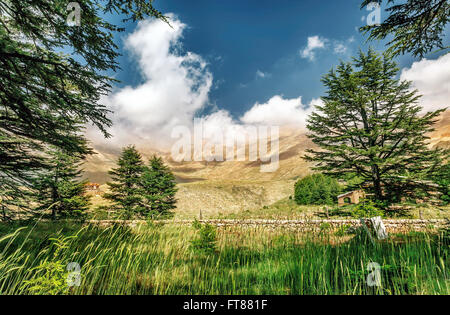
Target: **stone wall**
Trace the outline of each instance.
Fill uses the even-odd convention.
[[[248,220],[242,220],[213,219],[209,220],[200,220],[199,222],[211,224],[220,227],[229,227],[236,226],[252,228],[263,227],[274,229],[280,228],[299,231],[315,231],[323,229],[336,230],[343,226],[347,226],[355,228],[360,226],[360,221],[355,219],[349,220],[264,220],[260,219]],[[388,232],[403,232],[439,229],[450,225],[450,220],[440,219],[421,220],[419,219],[387,219],[389,220],[382,220]],[[135,226],[139,224],[144,224],[147,222],[143,220],[115,221],[117,220],[91,220],[86,223],[104,226],[115,224],[125,224],[131,226]],[[191,225],[193,220],[169,220],[167,221],[156,221],[167,224]]]

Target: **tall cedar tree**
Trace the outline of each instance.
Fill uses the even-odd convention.
[[[120,213],[121,216],[127,219],[131,218],[134,215],[139,214],[144,210],[142,206],[141,181],[141,177],[145,167],[141,156],[134,146],[128,146],[122,150],[122,154],[118,161],[118,167],[109,171],[109,173],[114,181],[107,183],[111,192],[104,195],[105,198],[114,202],[113,208]]]
[[[176,201],[175,196],[177,190],[176,186],[175,177],[168,167],[164,163],[161,158],[154,156],[150,159],[149,163],[141,177],[141,182],[143,198],[143,204],[145,208],[143,215],[147,217],[152,216],[170,216],[171,214],[170,210],[175,208]]]
[[[21,192],[19,186],[30,186],[30,173],[46,165],[41,153],[49,144],[74,154],[87,153],[83,137],[80,133],[73,133],[75,125],[90,123],[98,127],[105,136],[110,136],[106,130],[112,123],[107,116],[109,112],[100,101],[101,96],[109,92],[114,79],[103,74],[118,71],[118,65],[115,60],[118,55],[118,48],[112,35],[125,30],[103,19],[108,14],[122,14],[126,17],[123,21],[136,21],[151,16],[167,21],[165,17],[152,7],[152,0],[77,0],[81,10],[79,26],[67,24],[70,12],[68,8],[69,0],[0,0],[0,186],[0,193],[5,192],[8,201],[11,194],[18,196]],[[71,56],[61,54],[62,50],[72,52]]]
[[[40,203],[36,210],[51,210],[52,218],[82,218],[90,204],[90,197],[85,194],[86,190],[85,186],[86,182],[79,179],[81,175],[81,166],[84,157],[80,157],[63,151],[57,148],[54,148],[48,152],[50,163],[45,171],[38,173],[33,186],[37,194],[37,201]]]
[[[450,204],[450,162],[446,162],[448,163],[443,164],[439,170],[431,179],[439,186],[439,190],[441,194],[440,198],[443,202],[445,204]]]
[[[389,6],[386,10],[390,14],[381,24],[362,27],[361,30],[365,33],[370,33],[369,40],[375,39],[378,40],[384,39],[389,35],[393,35],[392,39],[388,43],[389,47],[387,51],[395,56],[409,52],[421,57],[435,48],[444,49],[450,48],[443,46],[443,40],[446,26],[450,21],[450,0],[408,0],[404,1],[392,0],[385,0]],[[371,3],[375,2],[382,4],[384,0],[363,0],[361,8],[367,7]]]
[[[29,189],[22,189],[24,188],[13,183],[13,181],[9,178],[0,178],[0,220],[7,221],[19,218],[20,219],[21,214],[25,214],[29,213],[32,214],[32,209],[30,206],[33,200],[35,202],[35,195],[33,191]],[[31,182],[31,177],[29,179]]]
[[[420,116],[421,107],[417,103],[420,97],[416,91],[411,91],[411,82],[396,80],[399,70],[388,54],[379,55],[371,49],[366,55],[361,50],[359,56],[353,59],[353,63],[341,63],[336,70],[332,70],[321,80],[327,88],[327,96],[322,97],[324,105],[316,105],[316,111],[311,114],[308,120],[309,137],[320,149],[310,149],[306,159],[315,163],[315,168],[331,175],[340,176],[347,174],[355,174],[371,185],[377,199],[381,200],[391,193],[401,194],[419,188],[427,189],[421,180],[427,178],[437,170],[442,161],[442,151],[428,149],[426,133],[431,132],[435,119],[443,110],[433,111]],[[384,184],[386,195],[381,191]]]

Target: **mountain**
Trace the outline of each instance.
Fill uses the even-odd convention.
[[[172,159],[170,153],[147,148],[137,147],[145,159],[147,159],[155,154],[161,157],[169,166],[177,177],[178,182],[183,183],[207,180],[282,180],[291,179],[304,176],[310,172],[308,164],[301,157],[307,148],[312,146],[311,142],[307,137],[305,133],[297,130],[285,130],[280,133],[279,144],[279,168],[274,172],[264,173],[260,171],[261,161],[250,162],[249,160],[243,162],[237,161],[212,162],[200,161],[187,161],[177,162]],[[116,162],[120,153],[120,149],[110,148],[96,145],[95,150],[96,154],[88,157],[84,169],[84,176],[91,181],[102,184],[110,179],[107,173],[109,169],[116,167]],[[246,155],[248,158],[248,151]]]
[[[279,146],[279,167],[274,173],[260,173],[260,162],[240,162],[236,161],[214,162],[174,162],[169,152],[147,148],[137,147],[145,159],[155,154],[162,157],[172,170],[177,178],[179,190],[177,194],[178,203],[177,213],[178,217],[188,217],[199,216],[200,209],[204,218],[214,214],[227,213],[253,209],[257,209],[293,194],[293,189],[296,179],[306,176],[311,172],[309,163],[302,159],[306,149],[312,147],[313,143],[309,140],[304,131],[288,129],[280,130]],[[91,181],[103,184],[110,179],[106,171],[116,166],[116,162],[121,150],[116,148],[95,146],[96,153],[88,158],[84,168],[84,176]],[[450,111],[443,113],[436,125],[436,130],[430,134],[430,147],[450,148]],[[106,189],[104,184],[101,189]]]
[[[163,158],[175,174],[179,190],[176,197],[178,201],[176,210],[178,218],[187,218],[198,217],[201,209],[204,219],[209,216],[260,208],[293,194],[293,189],[296,178],[303,177],[310,173],[310,167],[307,162],[303,160],[302,156],[307,148],[313,145],[304,132],[286,129],[280,132],[279,143],[279,168],[273,173],[260,173],[261,162],[240,161],[210,162],[175,162],[171,157],[170,153],[147,148],[137,147],[146,160],[154,154]],[[110,180],[107,171],[115,166],[121,150],[109,147],[95,146],[96,154],[89,156],[84,167],[84,177],[90,181],[102,184]],[[102,185],[101,189],[106,190],[108,186]]]
[[[450,149],[450,112],[448,109],[447,111],[443,113],[440,119],[436,124],[435,127],[435,131],[430,134],[431,142],[432,147],[435,148]]]

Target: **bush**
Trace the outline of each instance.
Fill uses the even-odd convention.
[[[196,220],[192,223],[194,228],[199,231],[199,238],[191,241],[191,246],[194,251],[205,254],[211,254],[215,253],[217,248],[216,231],[215,227],[209,224],[202,224]]]
[[[339,195],[341,188],[336,179],[330,177],[319,173],[320,174],[314,174],[303,178],[296,182],[295,189],[294,198],[297,204],[302,205],[317,205],[326,204],[333,205],[337,200],[337,195]]]
[[[369,200],[363,200],[363,201],[355,206],[352,212],[352,216],[356,217],[357,218],[370,218],[379,216],[383,217],[384,215],[384,211],[379,209],[373,201]]]
[[[353,227],[347,224],[343,224],[345,225],[341,225],[338,229],[334,234],[337,236],[343,236],[354,233],[354,228],[351,228]]]
[[[59,257],[61,251],[68,248],[68,241],[71,237],[61,237],[50,239],[56,247],[56,249],[51,260],[44,260],[37,266],[32,269],[34,276],[29,280],[25,280],[21,289],[25,289],[27,293],[39,295],[55,295],[68,294],[69,290],[66,280],[69,274],[65,269],[65,265]]]

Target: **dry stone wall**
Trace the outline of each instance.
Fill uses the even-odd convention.
[[[219,227],[233,227],[235,226],[253,228],[260,227],[265,227],[275,229],[279,228],[300,231],[315,231],[323,229],[332,230],[337,230],[344,226],[356,228],[360,226],[360,221],[355,219],[349,220],[257,220],[241,220],[211,219],[209,220],[199,220],[203,223],[207,223]],[[388,232],[403,232],[439,229],[449,225],[450,221],[443,219],[431,219],[427,220],[413,219],[387,219],[389,220],[382,220]],[[86,223],[103,226],[107,226],[113,224],[123,224],[133,226],[147,223],[143,220],[116,221],[118,220],[90,220]],[[171,220],[169,221],[157,221],[163,223],[168,224],[191,225],[193,220]]]

